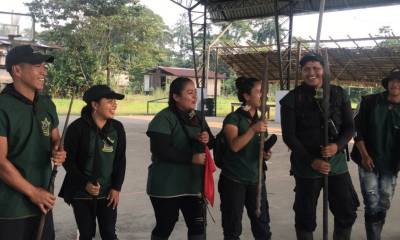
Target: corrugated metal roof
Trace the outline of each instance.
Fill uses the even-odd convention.
[[[267,18],[275,15],[274,4],[274,0],[209,0],[208,5],[208,11],[212,21],[216,22],[258,18]],[[325,7],[325,11],[335,11],[356,9],[374,7],[393,5],[400,4],[400,0],[326,0]],[[296,4],[294,10],[294,14],[301,14],[314,13],[319,11],[320,0],[293,0]],[[278,0],[278,9],[280,9],[280,15],[289,15],[289,8],[287,7],[290,1],[288,0]]]
[[[379,85],[381,79],[389,73],[392,69],[400,67],[400,45],[393,45],[393,46],[358,48],[327,48],[329,59],[331,75],[332,79],[341,82],[347,82],[364,84],[368,83],[371,84],[375,83]],[[254,46],[248,49],[242,49],[236,52],[231,47],[229,51],[222,51],[221,56],[224,61],[231,67],[238,76],[255,77],[263,80],[265,69],[266,59],[268,59],[268,79],[271,81],[279,81],[278,54],[274,49],[267,52],[263,51],[256,51]],[[293,81],[296,77],[296,69],[299,68],[294,60],[290,73],[290,77]],[[293,59],[297,59],[297,49],[292,49]],[[302,56],[310,51],[306,49],[302,49],[301,54]],[[286,72],[284,72],[284,78],[286,78]]]
[[[40,42],[32,42],[32,40],[20,39],[19,38],[14,40],[17,45],[29,44],[33,46],[45,49],[60,49],[63,47],[56,45],[47,45]],[[12,44],[10,40],[2,39],[0,39],[0,45],[9,46],[13,45]]]
[[[11,42],[6,40],[0,40],[0,45],[11,45]]]
[[[5,61],[4,56],[8,55],[6,53],[12,46],[12,45],[11,41],[7,40],[1,40],[0,38],[0,68],[5,68]],[[19,45],[25,44],[29,44],[40,49],[42,49],[45,51],[51,49],[61,49],[62,47],[55,45],[46,45],[42,43],[39,42],[25,41],[16,40],[15,43]],[[0,83],[1,82],[4,80],[0,79]],[[0,78],[2,77],[0,74]]]
[[[185,77],[194,78],[195,76],[195,74],[194,69],[184,68],[171,67],[167,67],[159,66],[158,69],[160,69],[166,73],[170,75],[176,76],[179,77]],[[208,75],[209,79],[214,79],[215,73],[214,71],[209,71]],[[224,79],[227,77],[223,74],[218,74],[218,79]],[[200,78],[202,76],[202,72],[200,70],[199,75]],[[151,70],[154,71],[155,69]]]

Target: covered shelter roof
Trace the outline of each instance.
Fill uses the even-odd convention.
[[[275,16],[276,11],[274,6],[275,0],[208,0],[207,6],[210,17],[213,22],[233,21],[238,20],[260,18],[266,18]],[[356,9],[400,4],[398,0],[326,0],[325,7],[325,11],[335,11]],[[277,0],[278,7],[280,15],[289,15],[290,11],[289,4],[295,4],[293,11],[294,14],[303,14],[319,12],[320,0]]]
[[[379,85],[381,79],[389,73],[394,68],[400,68],[400,37],[387,37],[396,43],[386,44],[378,43],[376,38],[329,40],[323,40],[320,42],[331,45],[329,47],[321,46],[327,49],[331,74],[331,79],[337,82],[357,85],[366,84],[371,86]],[[261,45],[263,46],[236,46],[226,43],[219,47],[220,56],[234,71],[239,76],[255,77],[260,79],[264,78],[266,59],[268,59],[268,73],[270,81],[279,81],[280,75],[278,62],[279,56],[275,46]],[[301,46],[300,49],[296,48],[292,48],[292,53],[293,57],[291,62],[284,62],[285,69],[289,69],[290,78],[288,79],[299,81],[301,77],[299,70],[299,59],[305,54],[314,50],[309,44],[313,41],[305,41],[303,42],[297,42],[296,46]],[[345,41],[353,43],[355,47],[341,47]],[[284,78],[287,78],[287,71],[283,71]],[[360,42],[367,42],[372,44],[363,44]]]
[[[194,78],[195,76],[195,72],[193,68],[185,68],[171,67],[159,66],[149,71],[149,73],[154,72],[158,69],[165,73],[165,74],[179,77],[183,77]],[[213,71],[209,71],[208,74],[208,78],[210,79],[214,79],[215,77],[215,72]],[[218,73],[217,79],[220,80],[222,80],[226,78],[225,74],[222,74]],[[201,78],[202,75],[202,72],[200,70],[199,74]]]
[[[196,70],[203,66],[208,66],[205,61],[198,58],[207,52],[205,39],[208,19],[214,22],[230,22],[249,19],[275,17],[276,46],[237,46],[233,43],[220,47],[223,60],[234,69],[237,74],[246,76],[250,75],[262,79],[274,79],[279,80],[281,89],[290,89],[290,81],[295,78],[297,83],[299,72],[296,64],[304,53],[308,51],[319,51],[323,12],[329,12],[395,5],[400,5],[399,0],[170,0],[187,10],[191,34],[193,58],[193,63]],[[369,39],[373,43],[368,47],[361,47],[351,39],[346,41],[354,42],[353,47],[343,46],[332,47],[328,45],[323,46],[331,57],[332,75],[337,80],[355,82],[359,83],[364,82],[375,84],[379,79],[392,69],[400,66],[398,57],[399,53],[397,47],[391,46],[387,49],[373,44],[375,40]],[[296,48],[292,41],[293,15],[311,14],[320,12],[316,39],[313,50],[307,43]],[[289,21],[288,35],[282,37],[280,33],[280,26]],[[267,62],[269,62],[268,75],[264,74]],[[283,16],[289,18],[282,23],[278,20]],[[281,43],[288,36],[288,43]],[[198,46],[203,46],[202,51]],[[333,39],[333,43],[338,44]]]

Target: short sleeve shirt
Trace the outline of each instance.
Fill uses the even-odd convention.
[[[256,133],[253,137],[240,151],[234,152],[228,149],[224,160],[224,164],[222,168],[222,174],[234,180],[247,184],[253,184],[257,183],[258,179],[260,137],[260,133]],[[234,112],[228,115],[224,120],[223,124],[224,126],[228,124],[236,126],[238,129],[238,136],[243,135],[249,128],[251,124],[251,120],[245,115],[241,109],[239,109]]]
[[[50,161],[52,147],[51,134],[53,129],[57,127],[59,122],[56,111],[56,107],[50,99],[39,95],[34,105],[29,104],[14,96],[3,92],[0,96],[0,136],[7,138],[8,147],[7,158],[17,169],[22,176],[33,185],[47,188],[51,173],[51,159]],[[41,214],[38,207],[31,202],[26,196],[12,188],[0,180],[0,219],[13,219],[24,218]]]
[[[162,161],[158,160],[156,156],[152,153],[152,162],[149,167],[147,186],[147,192],[150,196],[167,198],[183,196],[200,196],[202,191],[203,183],[203,173],[204,169],[202,165],[197,165],[190,163],[181,163]],[[201,131],[200,127],[189,126],[187,125],[183,126],[179,121],[175,113],[169,108],[165,108],[157,114],[149,124],[147,132],[154,132],[169,135],[171,138],[173,147],[184,153],[193,153],[193,149],[187,136],[182,127],[186,128],[189,137],[193,138]]]

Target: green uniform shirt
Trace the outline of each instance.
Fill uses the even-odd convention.
[[[147,186],[147,194],[154,197],[167,197],[190,196],[200,196],[202,191],[203,183],[203,176],[204,166],[188,163],[179,163],[163,161],[158,160],[156,156],[152,153],[152,162],[149,168]],[[191,153],[196,152],[190,144],[189,140],[184,131],[175,113],[169,108],[165,108],[157,114],[149,124],[147,131],[169,135],[171,136],[173,147],[185,153]],[[185,125],[185,126],[190,137],[193,138],[201,131],[200,127],[196,127]]]
[[[400,129],[400,104],[391,104],[387,101],[380,104],[377,104],[373,111],[369,120],[370,120],[369,126],[375,126],[370,129],[372,135],[376,140],[373,142],[376,144],[371,145],[375,154],[374,159],[375,168],[382,173],[393,173],[393,159],[394,159],[392,155],[395,144],[394,133],[395,135],[395,128]]]
[[[108,141],[102,139],[99,135],[97,138],[95,130],[91,129],[90,130],[89,157],[89,159],[85,163],[84,175],[89,176],[93,176],[94,172],[93,166],[94,168],[93,161],[97,155],[98,166],[99,164],[98,181],[101,187],[99,195],[95,198],[106,198],[110,190],[111,184],[111,176],[113,171],[113,167],[115,156],[116,147],[118,143],[118,137],[117,132],[113,127],[108,134],[107,132]],[[75,199],[93,199],[93,196],[87,193],[84,188],[77,191],[74,196]],[[95,149],[96,146],[95,141],[97,141],[97,149]],[[97,151],[97,153],[94,152]]]
[[[222,168],[222,174],[230,179],[238,181],[247,184],[254,184],[258,182],[259,155],[260,141],[260,134],[255,134],[248,144],[243,147],[239,152],[234,152],[229,149],[224,157],[224,164]],[[238,130],[238,136],[242,135],[250,128],[251,122],[249,118],[239,112],[242,110],[238,110],[234,112],[229,114],[224,120],[223,125],[229,124],[237,126]]]
[[[312,169],[311,164],[305,164],[298,160],[296,161],[292,161],[291,168],[291,170],[296,177],[311,178],[319,178],[324,176],[323,174],[319,172]],[[338,152],[338,153],[329,159],[330,167],[329,177],[330,176],[332,176],[342,174],[347,172],[348,170],[347,161],[346,156],[344,152]]]
[[[4,92],[0,96],[0,136],[7,137],[8,147],[7,158],[18,170],[21,175],[28,181],[35,186],[46,188],[48,187],[51,171],[51,162],[50,160],[52,147],[51,140],[51,133],[53,129],[57,127],[59,122],[56,112],[56,108],[50,99],[39,95],[34,106],[22,101],[16,97]],[[10,219],[25,218],[40,214],[39,208],[30,201],[26,196],[10,187],[0,179],[0,219]]]

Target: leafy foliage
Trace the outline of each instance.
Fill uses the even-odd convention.
[[[375,36],[380,37],[391,37],[394,35],[393,32],[392,28],[389,26],[383,26],[379,28],[378,32],[380,32]],[[379,43],[379,46],[382,47],[391,47],[395,46],[399,47],[400,45],[400,40],[398,39],[387,39]]]
[[[48,91],[54,96],[63,96],[67,95],[71,86],[78,85],[81,91],[96,83],[106,83],[110,85],[117,85],[116,76],[122,74],[129,76],[130,89],[135,92],[141,92],[143,85],[143,77],[146,71],[158,65],[193,68],[189,23],[187,14],[182,14],[176,24],[170,30],[164,23],[160,17],[139,3],[139,0],[33,0],[27,5],[37,21],[46,30],[38,34],[38,38],[46,43],[61,46],[53,53],[56,57],[55,64],[49,67]],[[272,44],[276,42],[276,38],[274,21],[269,18],[264,20],[240,21],[235,22],[221,40],[238,45],[248,42],[255,44]],[[235,74],[223,61],[219,61],[218,72],[226,74],[227,78],[223,85],[223,93],[228,94],[234,94],[235,90],[234,84]],[[215,71],[215,57],[212,53],[210,60],[210,68]],[[210,28],[206,38],[209,43],[215,36]]]
[[[65,95],[67,87],[76,84],[80,86],[82,91],[94,83],[116,84],[111,81],[114,74],[125,73],[129,75],[130,87],[136,91],[140,91],[142,87],[143,75],[149,69],[164,61],[167,57],[168,51],[165,47],[167,28],[160,17],[147,8],[132,1],[120,0],[107,1],[103,0],[90,1],[76,0],[63,1],[53,0],[39,1],[35,0],[28,5],[35,16],[47,30],[38,36],[44,42],[62,46],[60,50],[55,51],[56,61],[54,65],[49,68],[49,83],[48,89],[52,95]]]

